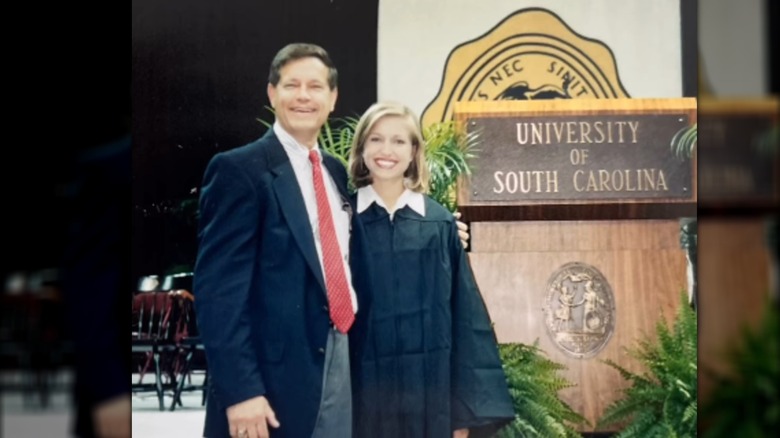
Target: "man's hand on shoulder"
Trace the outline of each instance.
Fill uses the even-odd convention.
[[[280,425],[267,399],[263,396],[258,396],[236,404],[227,408],[227,413],[230,435],[233,438],[266,438],[269,436],[268,425],[277,429]]]
[[[460,238],[464,248],[468,248],[468,241],[470,237],[468,230],[469,229],[468,225],[460,221],[461,213],[455,211],[454,216],[456,220],[458,230],[458,234]]]

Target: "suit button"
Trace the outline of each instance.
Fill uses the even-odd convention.
[[[329,312],[329,307],[327,305],[323,305],[322,307],[323,311],[327,312],[325,313]]]
[[[318,351],[321,354],[325,354],[325,349],[323,348],[319,348]]]

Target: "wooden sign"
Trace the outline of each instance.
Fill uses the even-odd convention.
[[[699,106],[699,129],[700,134],[699,183],[700,203],[707,205],[756,205],[776,203],[778,199],[778,175],[780,156],[778,149],[778,121],[780,101],[776,98],[755,99],[702,99]]]
[[[461,102],[455,106],[455,117],[468,132],[476,133],[480,139],[471,177],[462,184],[458,205],[491,205],[563,204],[595,202],[641,202],[645,201],[696,202],[695,157],[676,153],[674,141],[696,124],[696,100],[686,99],[610,99],[491,102]]]

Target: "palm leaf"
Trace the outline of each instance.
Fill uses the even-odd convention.
[[[256,118],[257,121],[268,129],[272,129],[273,123],[261,118]],[[273,108],[267,105],[263,107],[273,115],[275,116],[275,112]]]
[[[689,158],[693,155],[697,142],[697,123],[692,124],[694,125],[684,127],[677,131],[674,135],[670,143],[671,148],[674,155],[681,159]]]
[[[423,134],[425,141],[425,156],[430,174],[429,193],[431,197],[451,211],[455,211],[457,207],[455,188],[458,177],[471,174],[472,169],[469,160],[475,156],[479,139],[478,132],[464,132],[455,120],[434,123],[425,128]]]

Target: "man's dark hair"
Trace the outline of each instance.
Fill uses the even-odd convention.
[[[274,86],[278,85],[280,78],[280,70],[289,62],[303,58],[310,57],[315,57],[322,61],[328,69],[328,84],[331,89],[337,88],[338,73],[335,66],[326,50],[319,46],[313,44],[303,43],[292,43],[281,49],[275,56],[271,64],[269,73],[268,82]]]

